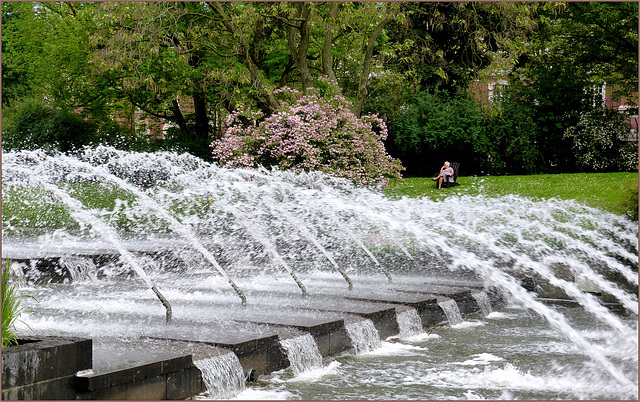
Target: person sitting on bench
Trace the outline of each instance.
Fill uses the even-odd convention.
[[[438,176],[432,179],[434,181],[438,181],[439,179],[438,185],[438,189],[442,189],[442,183],[450,180],[449,178],[453,176],[454,172],[453,168],[450,167],[450,163],[448,161],[444,161],[444,166],[441,167],[440,172]]]

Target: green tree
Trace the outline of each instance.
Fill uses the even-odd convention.
[[[399,152],[400,158],[410,174],[429,175],[435,173],[444,160],[463,161],[467,173],[477,170],[478,162],[475,155],[474,142],[481,134],[483,118],[474,100],[466,96],[451,95],[446,92],[431,93],[424,91],[417,94],[398,112],[397,119],[390,123],[390,130],[393,134],[392,141]]]
[[[632,106],[637,98],[637,33],[638,15],[637,3],[568,3],[564,10],[541,9],[539,28],[531,34],[527,47],[519,57],[516,67],[510,76],[509,91],[515,94],[508,101],[521,103],[520,107],[530,110],[530,117],[536,128],[535,145],[543,158],[543,171],[548,172],[569,172],[578,170],[576,150],[571,142],[564,134],[568,128],[576,126],[581,116],[589,115],[593,109],[602,107],[602,99],[597,90],[606,83],[616,83],[618,96],[624,94]],[[611,38],[617,32],[621,38]],[[630,87],[626,83],[635,83]]]
[[[580,70],[589,75],[594,82],[606,82],[616,99],[626,97],[628,102],[637,104],[638,81],[638,2],[569,2],[565,11],[545,25],[546,30],[541,30],[546,48],[555,53],[562,54],[564,58],[573,62],[573,70]]]
[[[535,27],[534,15],[537,8],[535,3],[431,2],[404,2],[400,7],[406,18],[391,25],[389,29],[390,40],[393,44],[395,54],[394,63],[399,70],[404,71],[417,88],[432,90],[446,90],[453,93],[466,90],[467,86],[477,77],[477,73],[490,64],[495,54],[511,51],[525,39],[527,33]]]
[[[565,132],[565,138],[571,141],[572,150],[576,157],[576,166],[579,171],[590,172],[629,171],[638,171],[638,149],[636,144],[623,141],[622,138],[626,137],[630,130],[630,125],[625,114],[605,108],[597,108],[581,115],[576,125],[568,128]]]
[[[36,17],[32,4],[24,2],[4,2],[0,5],[2,9],[2,106],[7,106],[23,98],[41,95],[38,90],[42,81],[36,79],[43,71],[39,68],[43,66],[41,56],[44,51],[46,33],[45,28]]]
[[[540,139],[540,133],[533,119],[535,102],[526,102],[522,97],[526,95],[508,86],[505,91],[500,111],[501,112],[485,118],[478,136],[474,140],[474,151],[479,162],[478,167],[481,174],[533,174],[545,171],[545,165],[543,155],[539,147]]]

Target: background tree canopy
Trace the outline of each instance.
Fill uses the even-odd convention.
[[[214,158],[210,144],[226,134],[226,117],[241,108],[258,109],[266,120],[284,106],[275,94],[285,86],[305,94],[324,76],[336,82],[355,117],[378,115],[390,130],[385,144],[390,155],[401,159],[409,175],[433,174],[445,159],[462,161],[463,174],[537,173],[596,169],[585,165],[581,147],[575,147],[575,127],[584,127],[584,116],[594,116],[594,89],[605,84],[637,114],[638,4],[631,2],[592,3],[472,2],[2,2],[2,64],[3,148],[7,149],[38,145],[70,149],[83,144],[109,141],[123,147],[177,147],[209,160]],[[34,99],[59,116],[74,112],[87,124],[61,118],[55,121],[66,142],[27,134],[25,109],[34,108]],[[491,75],[510,81],[500,104],[483,105],[468,94],[474,82]],[[146,117],[170,123],[170,129],[149,136]]]

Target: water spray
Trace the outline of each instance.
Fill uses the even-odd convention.
[[[78,220],[91,226],[91,230],[113,246],[135,271],[147,284],[153,291],[160,300],[166,310],[166,322],[171,323],[172,310],[169,302],[159,291],[137,262],[132,254],[122,246],[122,242],[117,237],[113,230],[100,219],[84,209],[83,205],[79,201],[57,187],[40,179],[36,180],[48,191],[56,196],[72,209],[70,214]]]
[[[191,245],[203,255],[228,282],[241,299],[242,306],[246,306],[246,297],[242,291],[226,273],[216,260],[212,253],[204,247],[187,225],[183,224],[171,215],[160,205],[153,199],[146,194],[124,180],[114,175],[103,168],[96,167],[86,162],[74,161],[67,157],[73,163],[79,164],[101,176],[110,180],[144,200],[163,218],[170,223],[171,229],[189,241]]]
[[[331,263],[334,266],[347,282],[349,290],[353,290],[353,284],[351,280],[344,270],[340,267],[328,251],[323,247],[312,233],[303,225],[298,222],[289,214],[285,212],[284,215],[287,220],[300,231],[302,235],[308,239]]]
[[[242,225],[252,237],[262,244],[265,249],[272,255],[273,259],[279,263],[289,274],[294,280],[302,292],[303,297],[307,296],[306,288],[293,271],[278,252],[275,247],[264,235],[264,231],[254,222],[249,223],[248,218],[240,219],[240,217],[244,215],[236,208],[228,207],[236,218],[236,222]]]
[[[446,253],[456,257],[456,266],[462,266],[472,269],[489,281],[497,284],[503,289],[510,293],[519,304],[536,312],[546,319],[549,324],[570,340],[584,352],[597,362],[616,380],[622,385],[629,387],[636,387],[607,357],[591,344],[577,331],[571,327],[563,315],[551,309],[535,299],[511,276],[503,272],[486,261],[479,260],[471,253],[458,248],[451,247],[443,240],[440,245]],[[423,228],[417,228],[413,225],[407,225],[407,229],[413,231],[418,239],[423,232]],[[432,232],[431,237],[436,235]]]

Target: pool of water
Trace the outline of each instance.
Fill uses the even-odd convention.
[[[453,327],[439,326],[423,334],[403,339],[393,337],[385,340],[382,347],[369,353],[358,355],[347,353],[325,362],[322,368],[293,376],[289,369],[261,377],[259,382],[249,386],[236,399],[343,400],[441,400],[464,399],[572,400],[581,399],[612,400],[637,399],[637,386],[630,388],[622,386],[599,368],[572,343],[552,329],[545,321],[535,314],[516,307],[508,307],[485,317],[469,320]],[[633,341],[615,338],[606,327],[598,325],[579,308],[558,307],[572,322],[575,327],[625,373],[631,382],[637,385],[638,377],[637,359],[624,359],[627,352],[638,354]],[[636,319],[624,319],[630,327],[637,328]]]

